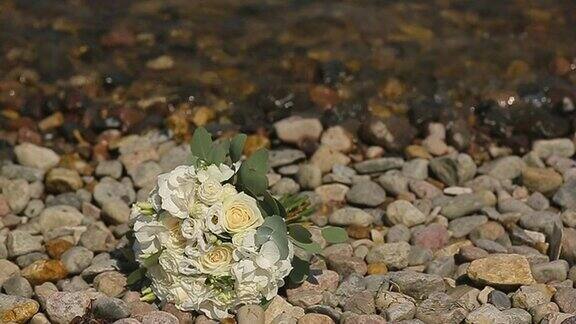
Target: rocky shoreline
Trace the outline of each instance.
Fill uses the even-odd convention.
[[[273,124],[275,137],[250,134],[245,153],[249,154],[259,147],[271,145],[269,181],[273,195],[300,194],[308,195],[315,209],[308,222],[314,239],[323,248],[321,256],[311,258],[314,278],[298,287],[287,287],[265,307],[253,305],[240,308],[235,319],[226,323],[445,323],[576,323],[576,170],[574,137],[534,141],[529,152],[520,156],[507,147],[491,147],[489,158],[471,156],[446,143],[446,126],[430,122],[424,139],[379,123],[354,133],[344,126],[325,126],[316,118],[290,117]],[[131,203],[146,197],[158,175],[188,161],[189,147],[173,139],[173,133],[156,130],[139,135],[124,135],[110,130],[99,135],[108,143],[101,155],[93,155],[91,160],[25,141],[14,143],[3,156],[14,157],[0,161],[0,318],[1,322],[34,323],[126,323],[211,323],[206,317],[178,311],[173,305],[156,306],[139,300],[139,292],[130,290],[128,275],[135,265],[124,255]],[[346,243],[329,245],[318,232],[326,224],[345,227],[351,239]],[[312,256],[298,250],[297,255],[308,259]]]

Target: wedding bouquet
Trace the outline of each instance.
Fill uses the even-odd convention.
[[[156,298],[163,302],[170,302],[183,311],[200,311],[212,318],[226,318],[240,305],[264,302],[275,296],[287,277],[294,283],[300,283],[308,277],[310,266],[308,262],[294,256],[295,246],[312,253],[319,253],[320,246],[311,240],[311,234],[298,220],[298,207],[286,206],[267,191],[268,154],[266,150],[259,150],[241,163],[243,147],[246,137],[243,133],[229,139],[213,141],[210,134],[203,128],[198,128],[193,135],[191,145],[192,156],[190,165],[182,165],[158,177],[157,185],[150,194],[147,202],[136,203],[133,207],[131,218],[133,226],[133,247],[134,257],[141,267],[128,278],[131,282],[146,277],[150,285],[145,291],[144,299],[152,300]],[[347,239],[345,231],[339,228],[324,228],[322,234],[329,242],[339,242]]]

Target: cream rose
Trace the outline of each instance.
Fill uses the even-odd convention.
[[[197,194],[198,199],[205,204],[210,206],[221,200],[222,195],[223,191],[223,187],[222,184],[214,179],[209,178],[205,181],[198,187]]]
[[[258,207],[255,199],[244,193],[239,193],[226,199],[223,204],[224,210],[224,217],[222,217],[222,226],[228,233],[237,233],[258,227],[263,224],[264,220],[262,215]]]
[[[224,274],[229,272],[233,258],[233,247],[229,244],[222,244],[224,245],[215,246],[206,253],[200,256],[199,263],[202,272],[214,275]]]

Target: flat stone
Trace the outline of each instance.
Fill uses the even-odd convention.
[[[497,179],[514,179],[520,176],[522,170],[525,166],[524,161],[520,157],[516,156],[507,156],[488,162],[481,166],[478,170],[479,173],[489,175]]]
[[[39,252],[44,250],[42,244],[43,238],[39,236],[32,236],[29,232],[21,231],[15,230],[17,231],[12,231],[8,234],[6,242],[6,247],[7,247],[9,256],[14,257],[35,252]]]
[[[546,283],[555,281],[559,282],[563,281],[567,279],[569,267],[568,263],[564,260],[554,260],[556,261],[533,264],[532,267],[532,272],[535,280],[540,283]]]
[[[20,268],[15,264],[8,260],[2,259],[0,259],[0,286],[9,278],[20,273]]]
[[[44,179],[45,171],[40,169],[14,164],[4,164],[0,169],[0,176],[10,179],[23,179],[30,182],[42,181]]]
[[[14,152],[16,155],[18,162],[22,165],[39,169],[46,171],[54,167],[59,163],[60,159],[59,155],[52,150],[48,148],[41,147],[31,143],[23,143],[14,147]]]
[[[381,158],[363,161],[355,164],[354,169],[358,172],[363,174],[370,173],[382,172],[393,169],[399,169],[403,167],[404,163],[404,159],[395,157],[388,157],[386,158]]]
[[[426,323],[452,323],[456,324],[462,322],[466,317],[467,311],[443,292],[437,292],[432,294],[417,307],[416,314],[416,318],[421,320]]]
[[[236,316],[238,324],[259,324],[264,323],[264,317],[265,319],[264,311],[260,305],[242,305],[238,310]]]
[[[559,156],[568,158],[575,154],[575,147],[573,141],[567,138],[557,138],[559,139],[542,140],[538,140],[534,141],[532,149],[536,153],[539,158],[545,159],[552,156]]]
[[[75,246],[77,247],[73,247],[62,254],[60,258],[66,269],[69,274],[79,274],[90,265],[92,260],[94,256],[94,253],[88,249],[80,246]]]
[[[23,277],[27,279],[31,283],[35,285],[41,284],[48,281],[55,282],[66,277],[67,273],[66,269],[63,264],[60,260],[38,260],[23,269],[21,273]]]
[[[488,222],[488,217],[481,215],[476,215],[474,216],[461,217],[451,221],[448,228],[452,232],[452,236],[456,238],[461,238],[466,236],[476,229],[477,227],[482,225]]]
[[[535,282],[534,281],[528,261],[525,256],[514,254],[494,254],[482,259],[472,261],[467,270],[467,274],[470,279],[476,283],[506,288],[516,287],[522,285],[527,285]]]
[[[53,193],[62,193],[66,192],[75,191],[83,187],[83,183],[82,179],[77,171],[65,168],[55,168],[50,170],[46,176],[46,186],[47,190]]]
[[[350,207],[344,207],[346,208],[339,209],[335,211],[329,216],[329,220],[330,224],[343,226],[354,225],[364,227],[371,225],[373,221],[373,216],[358,208]]]
[[[402,269],[408,266],[408,259],[411,249],[410,245],[405,242],[399,242],[397,243],[391,243],[377,244],[372,247],[366,257],[367,262],[372,264],[373,263],[382,262],[390,268],[397,269]]]
[[[84,316],[86,309],[91,303],[91,296],[85,292],[55,292],[48,297],[46,301],[46,312],[52,322],[58,324],[68,324],[77,316]]]
[[[539,168],[525,167],[522,171],[522,184],[528,188],[531,191],[539,192],[548,195],[552,194],[561,186],[563,182],[563,178],[559,173],[552,169],[548,168]]]
[[[576,179],[571,179],[573,180],[569,180],[562,185],[553,196],[553,201],[562,207],[566,209],[576,209]]]
[[[424,223],[426,220],[426,216],[417,208],[413,204],[408,201],[399,199],[389,204],[386,209],[386,216],[389,221],[393,224],[402,224],[408,227],[412,227],[416,225]]]
[[[313,142],[317,142],[323,130],[323,127],[319,120],[314,118],[302,118],[297,116],[293,116],[274,123],[274,127],[277,135],[283,142],[291,144],[299,144],[305,140],[309,140]]]
[[[436,251],[442,248],[447,244],[449,239],[449,235],[447,229],[442,225],[433,223],[425,227],[414,232],[411,239],[411,243],[418,246],[429,249],[433,251]]]
[[[2,192],[11,210],[13,214],[18,214],[24,210],[26,206],[30,199],[30,190],[29,185],[27,181],[23,179],[17,179],[15,180],[8,181],[6,185],[2,187]]]
[[[107,160],[103,161],[100,161],[97,166],[95,170],[96,176],[102,177],[107,176],[111,177],[115,179],[119,179],[122,175],[123,169],[121,162],[114,160]]]
[[[375,302],[377,309],[384,313],[389,321],[400,321],[412,319],[416,313],[416,305],[415,301],[412,297],[402,294],[403,293],[392,292],[381,289],[376,295]]]
[[[344,202],[346,197],[346,195],[349,189],[348,187],[342,184],[325,184],[327,185],[322,185],[316,188],[314,192],[319,195],[323,203],[330,204]]]
[[[112,224],[123,224],[128,222],[130,215],[131,210],[127,203],[120,199],[109,199],[104,201],[102,205],[102,210],[104,219],[108,222]]]
[[[314,313],[309,313],[307,314],[306,314],[298,320],[297,324],[333,324],[334,320],[330,317],[326,315]],[[239,321],[238,324],[254,324],[259,322],[243,322]]]
[[[93,285],[98,291],[103,293],[110,297],[117,297],[121,295],[125,292],[127,284],[127,277],[123,274],[119,272],[115,271],[106,271],[95,276],[93,281]]]
[[[122,300],[117,298],[105,297],[101,297],[92,302],[92,310],[95,316],[99,318],[111,321],[117,320],[123,318],[130,316],[130,311],[128,305]]]
[[[293,288],[286,289],[287,299],[291,304],[302,307],[307,307],[321,303],[323,298],[323,291],[329,291],[334,292],[338,286],[340,276],[336,272],[329,270],[324,270],[321,274],[313,276],[316,282],[304,281],[300,286]]]
[[[408,192],[408,188],[409,178],[401,173],[400,171],[396,170],[391,170],[377,178],[378,183],[385,189],[385,191],[394,195],[399,195]]]
[[[4,294],[0,294],[0,323],[25,323],[33,317],[39,310],[39,304],[37,301],[27,298],[19,296],[12,296]]]
[[[20,276],[11,277],[3,283],[2,287],[5,293],[9,295],[22,296],[20,297],[31,298],[33,294],[33,290],[29,282],[24,278]]]
[[[335,150],[346,153],[350,151],[353,147],[353,136],[346,129],[341,126],[334,126],[325,130],[321,138],[320,142],[325,145],[330,147]]]
[[[569,287],[563,287],[558,289],[554,295],[554,301],[558,306],[562,312],[568,313],[572,313],[572,314],[576,313],[576,289]]]
[[[81,224],[84,217],[77,209],[71,206],[63,205],[59,205],[46,208],[42,211],[38,218],[39,225],[43,233],[45,233],[53,229],[64,227],[70,227],[77,226]]]
[[[478,211],[484,207],[493,206],[496,204],[496,197],[491,191],[481,191],[470,194],[464,194],[456,196],[447,201],[447,203],[442,206],[441,214],[450,219],[454,219],[463,216],[471,214]]]
[[[490,304],[486,304],[481,306],[477,309],[469,313],[466,317],[466,323],[473,324],[482,324],[486,323],[501,324],[508,324],[509,322],[508,318],[504,315],[503,315],[501,311],[494,306]]]
[[[443,280],[440,276],[416,272],[407,270],[402,270],[404,271],[390,272],[384,276],[403,293],[417,300],[425,300],[432,294],[436,292],[442,292],[447,291]]]
[[[314,153],[310,159],[310,163],[316,166],[324,173],[331,171],[335,165],[348,165],[351,160],[348,156],[325,145],[321,145]]]
[[[302,188],[307,189],[314,189],[322,185],[322,170],[315,165],[311,164],[302,164],[298,169],[297,176],[298,182]]]
[[[386,197],[386,193],[382,187],[374,182],[370,181],[362,181],[353,185],[347,193],[346,196],[348,202],[353,204],[371,207],[375,207],[381,204],[385,201]]]

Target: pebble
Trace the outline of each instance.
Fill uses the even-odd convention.
[[[417,307],[416,313],[416,317],[426,323],[459,323],[464,320],[467,314],[466,310],[454,301],[446,294],[442,292],[436,292],[432,294]]]
[[[114,247],[115,241],[114,237],[112,233],[103,223],[98,222],[89,225],[86,230],[80,237],[79,244],[84,247],[94,252],[104,252],[111,251]]]
[[[386,192],[390,193],[394,195],[399,195],[408,192],[408,187],[409,179],[397,170],[391,170],[380,176],[377,180],[380,185],[386,190]]]
[[[371,173],[382,172],[393,169],[399,169],[403,167],[404,163],[404,159],[395,157],[382,158],[369,160],[368,160],[354,164],[354,169],[358,172],[362,174]]]
[[[120,199],[106,199],[102,204],[103,219],[112,224],[122,224],[127,223],[130,217],[131,210],[127,203]]]
[[[340,203],[345,201],[346,195],[349,189],[350,188],[346,186],[341,184],[327,184],[317,187],[314,191],[320,198],[322,202],[327,204]]]
[[[517,287],[521,285],[527,285],[534,282],[528,261],[525,256],[514,254],[494,254],[482,259],[473,260],[467,270],[468,277],[473,281],[479,284],[491,285],[495,287],[510,288]]]
[[[71,227],[80,225],[82,222],[84,217],[77,209],[71,206],[65,205],[59,205],[55,206],[49,207],[43,210],[38,217],[38,222],[43,233],[47,233],[48,231],[62,227]]]
[[[4,294],[0,294],[0,322],[5,323],[25,323],[33,317],[39,310],[39,303],[36,301],[25,297],[8,295]]]
[[[112,321],[116,320],[130,316],[130,311],[128,305],[122,300],[117,298],[105,297],[101,297],[92,302],[92,311],[96,317],[107,320]]]
[[[14,147],[14,152],[16,155],[19,164],[30,167],[46,171],[54,167],[59,163],[60,159],[59,155],[52,150],[48,148],[41,147],[31,143],[23,143]]]
[[[30,190],[29,185],[27,181],[23,179],[15,179],[17,180],[7,181],[7,184],[3,186],[2,191],[4,198],[6,199],[12,213],[18,214],[24,210],[31,197],[30,196]]]
[[[553,201],[562,207],[566,209],[576,209],[576,179],[572,179],[564,183],[556,192],[553,197]]]
[[[491,191],[481,191],[470,194],[463,194],[450,198],[442,207],[441,213],[450,220],[476,212],[485,207],[496,205],[496,197]]]
[[[452,232],[452,237],[458,238],[462,238],[466,236],[480,226],[488,222],[488,217],[481,215],[476,215],[472,216],[467,216],[458,218],[450,221],[448,229]]]
[[[406,147],[411,144],[417,134],[417,130],[412,125],[406,117],[393,115],[383,120],[374,118],[368,118],[361,127],[361,135],[368,143],[384,147],[386,149],[392,151],[401,152]]]
[[[369,214],[361,209],[353,207],[344,207],[333,212],[329,217],[329,223],[333,225],[345,226],[354,225],[364,227],[366,227],[373,223],[373,216]]]
[[[411,241],[412,244],[434,251],[438,250],[445,246],[448,242],[449,238],[449,234],[446,228],[440,224],[431,224],[423,228],[418,230],[413,233]]]
[[[62,254],[60,258],[66,269],[69,274],[79,274],[90,265],[92,260],[94,256],[93,252],[86,248],[81,246],[73,247]]]
[[[389,204],[386,209],[386,216],[388,220],[391,223],[395,225],[398,224],[402,224],[408,227],[412,227],[416,225],[424,223],[426,220],[426,215],[423,213],[411,203],[405,200],[396,200]]]
[[[83,182],[80,176],[77,171],[64,168],[52,168],[46,176],[46,189],[53,193],[62,193],[66,192],[75,191],[83,187]]]
[[[33,294],[33,289],[29,282],[24,278],[20,276],[13,276],[3,282],[2,287],[6,294],[11,295],[19,296],[27,298],[31,298]]]
[[[440,276],[416,272],[408,270],[401,270],[403,271],[390,272],[385,275],[386,279],[396,286],[399,291],[417,300],[424,300],[434,293],[447,291],[444,281]]]
[[[382,187],[376,183],[371,181],[362,181],[353,185],[347,193],[346,198],[348,202],[353,204],[371,207],[375,207],[381,204],[385,201],[386,197],[386,193]]]
[[[108,271],[97,274],[93,280],[93,285],[96,290],[105,294],[110,297],[119,297],[126,290],[127,282],[127,277],[123,274],[119,272],[115,271]]]
[[[15,230],[8,233],[6,241],[6,245],[8,253],[10,257],[16,257],[22,255],[28,254],[34,252],[39,252],[43,250],[42,241],[43,241],[42,237],[32,235],[28,232]]]
[[[375,303],[373,294],[368,291],[362,291],[357,293],[356,293],[348,298],[345,302],[343,307],[344,311],[349,311],[358,314],[374,314],[376,311]]]
[[[298,169],[297,178],[298,182],[303,189],[314,189],[322,185],[322,170],[315,165],[311,164],[302,164]]]
[[[556,292],[553,297],[554,302],[556,303],[561,311],[567,313],[572,313],[572,314],[576,313],[576,289],[569,287],[562,287],[564,288],[559,288]]]
[[[95,174],[99,177],[103,177],[108,176],[115,179],[119,179],[122,175],[123,169],[122,164],[117,160],[105,160],[99,162],[95,170]]]
[[[471,312],[466,316],[466,323],[473,324],[482,324],[486,323],[499,324],[508,324],[509,320],[499,309],[494,306],[490,304],[485,304]]]
[[[274,168],[279,167],[295,163],[296,162],[305,158],[306,156],[302,151],[294,149],[283,149],[279,150],[273,150],[269,151],[269,167]]]
[[[320,142],[325,145],[330,147],[335,150],[345,153],[350,151],[353,147],[353,136],[347,130],[340,126],[334,126],[327,129],[322,135]]]
[[[293,116],[274,123],[274,128],[279,139],[283,142],[296,145],[300,144],[305,140],[315,142],[319,139],[323,129],[323,127],[319,120],[314,118],[304,118]]]
[[[509,322],[509,323],[520,324],[531,324],[532,322],[532,317],[530,313],[529,313],[525,310],[517,308],[513,308],[511,309],[502,311],[502,314],[508,318]]]
[[[23,179],[29,182],[35,182],[44,180],[45,171],[41,169],[14,164],[4,164],[0,169],[0,175],[9,179]]]
[[[46,312],[51,322],[58,324],[69,324],[75,317],[84,315],[86,308],[91,304],[91,296],[85,292],[53,292],[46,300]]]
[[[387,320],[392,321],[400,321],[412,319],[416,313],[416,307],[415,300],[408,296],[400,293],[381,290],[376,294],[375,304],[378,309],[379,310],[386,315]]]
[[[516,156],[507,156],[489,162],[482,165],[478,170],[479,173],[489,175],[497,179],[514,179],[520,176],[525,165],[524,161],[520,157]]]
[[[238,310],[236,315],[238,324],[264,324],[264,311],[261,306],[257,305],[242,305]],[[305,324],[309,322],[304,321]]]
[[[21,273],[23,277],[27,279],[31,283],[35,285],[44,283],[48,281],[53,282],[65,278],[68,274],[63,264],[60,260],[37,260],[23,269]]]
[[[564,157],[568,158],[574,155],[575,151],[575,147],[573,141],[569,139],[563,138],[558,139],[542,140],[537,140],[533,142],[532,150],[536,153],[539,158],[545,159],[552,156],[557,156]]]
[[[536,282],[542,283],[555,282],[553,281],[559,282],[563,281],[567,279],[569,267],[568,263],[564,260],[554,260],[556,261],[533,264],[531,268],[532,269],[532,273]]]
[[[317,166],[324,174],[332,170],[335,165],[348,165],[351,160],[348,156],[325,145],[321,145],[314,153],[310,159],[310,163]]]
[[[408,266],[408,259],[411,249],[410,244],[403,242],[398,242],[396,243],[387,243],[374,245],[370,250],[366,257],[366,261],[371,264],[379,262],[383,262],[387,267],[395,269],[402,269]]]
[[[530,191],[539,192],[545,195],[550,195],[554,193],[563,183],[563,179],[561,175],[552,169],[546,168],[539,168],[525,167],[522,171],[522,184],[527,187]]]
[[[295,194],[299,192],[300,191],[300,187],[297,182],[290,178],[282,178],[274,184],[270,189],[270,192],[275,195],[279,196]]]
[[[491,304],[499,310],[501,311],[503,310],[510,309],[512,305],[511,304],[510,298],[503,292],[498,290],[492,290],[488,295],[488,297],[487,302]]]
[[[333,324],[334,320],[330,317],[326,315],[314,313],[309,313],[307,314],[306,314],[298,320],[297,324]],[[253,321],[249,321],[251,322],[245,321],[246,322],[239,321],[238,324],[250,324],[262,323],[264,322]]]

